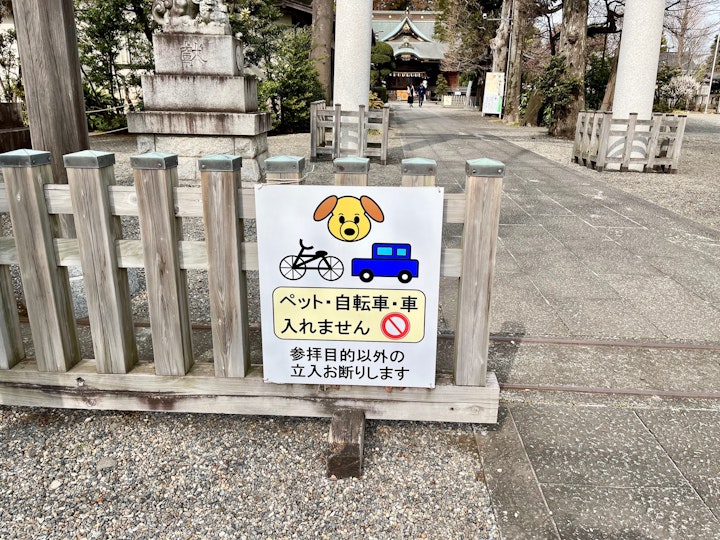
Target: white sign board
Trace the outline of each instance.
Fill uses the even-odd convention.
[[[505,75],[503,72],[487,72],[482,107],[482,113],[487,114],[493,114],[502,115]]]
[[[435,369],[443,202],[443,189],[434,187],[365,187],[265,185],[257,185],[255,191],[260,284],[264,378],[267,382],[317,384],[431,388],[435,386]]]

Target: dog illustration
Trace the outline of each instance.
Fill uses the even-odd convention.
[[[378,204],[372,198],[365,196],[358,198],[350,196],[339,197],[332,195],[323,200],[314,211],[314,221],[321,221],[330,216],[328,223],[328,229],[332,236],[342,241],[353,242],[365,238],[371,230],[371,220],[378,222],[384,222],[384,215]]]

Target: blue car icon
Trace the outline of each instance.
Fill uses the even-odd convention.
[[[402,283],[407,283],[414,277],[418,277],[419,261],[411,258],[411,244],[389,243],[375,243],[372,247],[372,259],[358,258],[352,259],[351,266],[351,276],[357,276],[365,283],[370,282],[375,277],[396,277]]]

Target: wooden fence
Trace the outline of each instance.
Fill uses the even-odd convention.
[[[334,159],[341,156],[344,143],[340,137],[347,137],[358,150],[352,152],[359,157],[379,157],[383,166],[387,162],[390,110],[389,106],[385,105],[381,110],[367,110],[362,104],[357,111],[341,111],[341,105],[337,104],[333,107],[328,107],[324,100],[311,103],[311,160],[315,161],[319,155],[329,155]]]
[[[646,172],[657,170],[673,173],[677,173],[683,137],[687,119],[687,115],[654,114],[650,120],[638,120],[636,113],[632,113],[628,119],[612,119],[612,112],[582,111],[578,115],[573,151],[573,160],[600,171],[611,165],[619,166],[620,171],[628,171],[632,165]]]
[[[86,151],[64,156],[69,184],[53,184],[49,153],[25,150],[0,154],[0,165],[6,183],[0,185],[0,212],[10,212],[14,236],[0,239],[0,404],[91,409],[149,410],[326,417],[343,408],[363,410],[368,418],[493,423],[497,418],[499,387],[493,372],[488,374],[489,306],[504,170],[504,164],[486,159],[467,162],[466,193],[445,195],[444,222],[464,224],[462,249],[443,249],[441,275],[459,278],[458,322],[455,336],[454,373],[437,373],[435,389],[412,388],[391,392],[379,387],[264,384],[260,359],[249,356],[246,271],[258,269],[257,244],[243,240],[244,221],[255,219],[254,190],[240,187],[241,157],[218,155],[199,159],[200,187],[178,187],[176,154],[151,153],[133,157],[134,186],[115,185],[114,154]],[[191,344],[191,329],[185,273],[189,268],[208,271],[213,363],[194,362]],[[126,269],[145,267],[154,361],[139,363]],[[68,281],[67,266],[83,267],[94,359],[81,358]],[[19,265],[35,355],[27,359],[8,265]],[[404,160],[402,185],[433,185],[436,167],[434,160]],[[280,159],[268,160],[268,182],[299,180],[304,174],[304,159],[289,158],[289,166]],[[336,185],[367,185],[369,163],[362,174],[336,163]],[[201,217],[205,225],[205,241],[183,240],[181,219],[188,217]],[[73,214],[77,228],[77,239],[57,238],[53,223],[60,214]],[[139,216],[140,240],[123,239],[120,224],[121,216]]]

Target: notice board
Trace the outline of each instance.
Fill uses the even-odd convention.
[[[265,185],[255,188],[264,379],[273,383],[359,385],[397,387],[435,387],[435,373],[443,200],[443,189],[436,187],[385,187]]]

